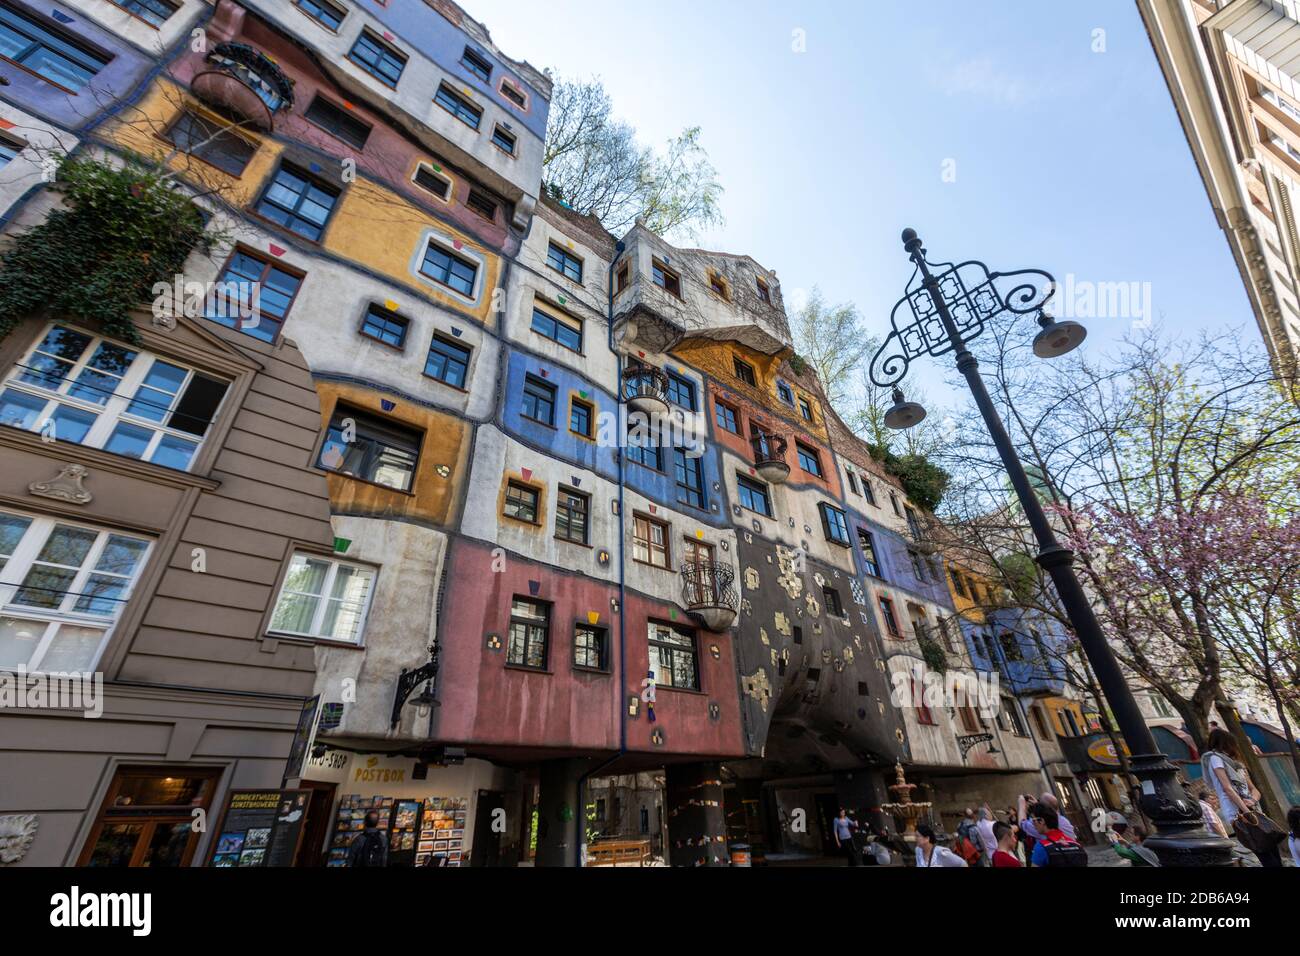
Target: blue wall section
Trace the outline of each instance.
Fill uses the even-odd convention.
[[[856,530],[860,526],[871,532],[883,580],[886,584],[908,591],[924,600],[937,604],[949,610],[953,610],[952,597],[942,576],[946,573],[941,557],[936,557],[937,575],[930,575],[930,580],[922,581],[917,578],[908,553],[908,542],[903,536],[867,518],[862,512],[849,508],[847,512],[853,540],[853,548],[860,576],[870,578],[866,571],[866,561],[861,549]]]
[[[1038,613],[1019,608],[1004,608],[988,614],[988,624],[978,625],[962,619],[962,632],[977,670],[998,671],[1006,681],[1009,689],[1018,695],[1041,693],[1058,695],[1064,692],[1064,666],[1056,656],[1067,640],[1058,623]],[[1007,658],[1000,638],[1005,632],[1013,635],[1022,660],[1016,661]],[[1030,629],[1039,631],[1050,658],[1044,662],[1030,633]],[[978,632],[989,638],[987,642],[978,642],[973,637]],[[985,643],[991,648],[992,658],[985,652]]]

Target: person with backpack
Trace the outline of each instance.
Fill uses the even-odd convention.
[[[915,831],[916,837],[916,866],[923,868],[943,867],[948,868],[965,868],[968,864],[957,854],[936,842],[935,832],[929,824],[918,824]]]
[[[962,820],[957,829],[956,850],[968,866],[974,867],[984,865],[986,855],[976,819],[974,810],[966,807]]]
[[[349,847],[347,862],[347,867],[386,867],[388,862],[388,842],[385,833],[379,829],[379,814],[372,810],[366,814],[363,831],[353,840]]]
[[[1088,866],[1087,853],[1081,845],[1062,831],[1056,810],[1041,801],[1028,808],[1028,818],[1038,835],[1031,857],[1031,865],[1035,867]]]
[[[1228,731],[1217,727],[1210,733],[1206,751],[1201,756],[1202,774],[1213,785],[1218,799],[1219,813],[1226,827],[1242,845],[1253,852],[1262,866],[1280,868],[1282,864],[1279,846],[1284,836],[1278,825],[1259,810],[1260,793],[1254,786],[1245,767],[1241,765],[1236,741]]]

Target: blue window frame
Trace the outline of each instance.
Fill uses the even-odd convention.
[[[483,57],[467,46],[464,50],[460,62],[469,72],[484,82],[489,82],[493,66]]]
[[[379,304],[371,304],[368,308],[360,330],[362,334],[399,349],[403,348],[409,324],[407,319]]]
[[[425,373],[431,377],[454,387],[463,389],[465,385],[469,360],[471,355],[470,349],[435,334],[431,341],[429,353],[426,360]]]
[[[583,264],[581,259],[554,243],[549,243],[547,261],[548,266],[576,282],[582,283],[583,269]]]
[[[591,404],[577,398],[572,398],[570,408],[570,431],[588,438],[593,438],[592,426],[594,415],[594,408]]]
[[[867,574],[880,579],[884,579],[875,546],[874,537],[871,532],[866,529],[859,527],[857,533],[864,563],[864,568]]]
[[[178,4],[165,0],[112,0],[119,6],[156,27],[160,26],[175,13],[178,8]]]
[[[481,123],[482,109],[478,107],[443,83],[437,91],[434,100],[437,104],[476,131]]]
[[[23,145],[2,137],[0,137],[0,168],[6,165],[19,154],[24,147]]]
[[[259,201],[256,211],[261,215],[312,241],[318,241],[328,221],[340,192],[311,180],[306,174],[286,165],[281,167]]]
[[[794,396],[792,391],[786,383],[778,381],[777,387],[779,399],[792,407],[794,406]]]
[[[348,55],[349,59],[388,86],[396,87],[406,61],[406,56],[370,33],[363,31]]]
[[[582,349],[582,332],[580,320],[571,320],[577,324],[576,329],[566,321],[535,307],[533,311],[531,327],[533,331],[579,354]]]
[[[295,5],[306,14],[330,29],[335,30],[339,27],[347,12],[339,8],[326,0],[294,0]]]
[[[797,455],[801,467],[805,472],[820,477],[824,477],[820,462],[819,456],[816,451],[800,442],[796,442]]]
[[[672,372],[666,372],[668,382],[666,394],[669,401],[689,411],[696,412],[695,388],[693,382]]]
[[[769,517],[773,516],[770,498],[766,486],[765,486],[742,475],[737,475],[737,497],[741,506],[749,510]]]
[[[677,488],[677,502],[701,509],[706,508],[702,462],[701,457],[691,457],[684,448],[676,448],[675,453],[675,477]]]
[[[555,387],[531,375],[526,375],[522,401],[522,416],[554,428],[554,416],[556,392]]]
[[[637,463],[645,467],[659,472],[663,472],[662,448],[652,441],[652,435],[639,435],[636,431],[648,431],[648,429],[639,429],[635,431],[629,427],[626,443],[625,454],[626,460]]]
[[[78,91],[110,61],[106,58],[91,52],[37,21],[6,7],[0,7],[0,54],[47,80],[74,92]]]
[[[494,130],[491,141],[497,147],[508,154],[514,156],[516,148],[516,140],[513,135],[498,125]]]
[[[292,302],[302,282],[302,275],[289,272],[260,257],[238,248],[232,255],[218,280],[223,291],[222,309],[210,308],[205,315],[206,319],[237,329],[243,333],[266,342],[275,342]],[[236,314],[236,301],[231,298],[232,294],[238,297],[238,304],[251,305],[244,299],[244,290],[250,290],[257,285],[258,307],[255,320],[245,320]]]
[[[423,275],[466,296],[472,296],[477,273],[476,265],[451,253],[430,239],[420,271]]]
[[[824,530],[828,540],[849,547],[851,543],[847,520],[844,512],[826,503],[820,503],[819,508],[821,513]]]
[[[738,435],[740,434],[739,424],[736,411],[729,406],[721,402],[715,400],[715,415],[718,426],[725,430]]]

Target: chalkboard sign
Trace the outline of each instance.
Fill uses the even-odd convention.
[[[240,867],[289,867],[293,865],[301,841],[310,794],[309,790],[235,790],[230,792],[212,847],[209,865],[218,868]]]

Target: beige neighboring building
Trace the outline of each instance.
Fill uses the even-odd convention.
[[[1293,0],[1138,0],[1138,5],[1216,216],[1239,267],[1273,366],[1280,375],[1295,375],[1300,344],[1300,247],[1294,206],[1300,186],[1300,45],[1300,4]]]

